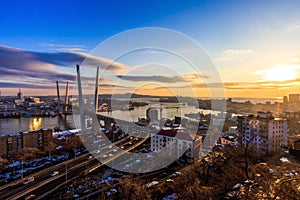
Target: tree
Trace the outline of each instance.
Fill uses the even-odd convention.
[[[18,158],[18,160],[24,160],[22,161],[27,160],[34,159],[43,155],[45,154],[38,149],[39,148],[26,147],[28,148],[23,148],[20,152],[16,153],[16,158]]]
[[[126,200],[137,199],[143,199],[148,200],[146,199],[151,199],[148,190],[147,191],[145,187],[143,187],[143,182],[139,179],[132,180],[130,177],[127,178],[120,180],[120,189],[122,196],[121,200],[122,199]]]
[[[251,119],[248,123],[247,121],[247,127],[245,128],[240,132],[242,139],[241,144],[242,142],[242,148],[244,148],[244,152],[245,170],[245,174],[248,180],[249,178],[250,180],[249,173],[249,156],[251,148],[255,146],[253,144],[252,142],[259,136],[257,133],[256,128],[257,130],[257,125],[256,121]],[[249,134],[246,134],[246,128],[249,130]]]
[[[8,161],[7,159],[4,159],[0,157],[0,172],[2,172],[2,170],[6,168],[6,163],[7,165]]]

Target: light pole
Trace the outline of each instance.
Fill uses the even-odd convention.
[[[15,160],[13,160],[13,173],[15,176]]]
[[[74,160],[76,160],[77,149],[77,145],[75,143],[74,148],[75,146],[74,153]]]
[[[48,150],[49,150],[48,154],[49,152],[49,160],[51,161],[52,160],[51,157],[51,149],[50,146]]]
[[[23,161],[22,159],[21,168],[21,179],[23,182]]]
[[[65,182],[67,186],[67,164],[65,164]]]

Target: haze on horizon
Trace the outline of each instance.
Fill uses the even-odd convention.
[[[129,29],[145,27],[161,27],[175,30],[187,35],[203,46],[214,63],[222,79],[222,83],[213,81],[208,72],[195,73],[186,69],[182,62],[155,51],[148,50],[150,57],[144,58],[142,52],[130,56],[113,62],[109,69],[107,75],[102,78],[100,85],[100,94],[133,92],[139,94],[164,95],[176,95],[189,96],[192,92],[186,90],[188,84],[197,97],[210,97],[207,87],[224,89],[226,97],[263,98],[278,98],[293,93],[300,93],[300,40],[298,40],[300,33],[300,14],[297,9],[300,5],[300,1],[198,1],[184,2],[162,1],[143,2],[135,1],[131,3],[116,1],[103,3],[97,1],[89,3],[78,1],[71,3],[67,1],[55,1],[3,2],[0,14],[0,24],[2,28],[0,34],[0,88],[2,95],[15,95],[20,87],[25,95],[56,95],[55,80],[59,81],[63,91],[66,81],[74,82],[76,74],[75,65],[81,63],[88,55],[90,62],[101,66],[111,62],[111,57],[99,57],[89,56],[89,52],[93,50],[99,43],[114,35]],[[150,63],[152,58],[156,58],[156,63],[161,59],[169,59],[169,67],[174,67],[177,73],[168,73],[167,69],[159,72],[159,66]],[[94,77],[85,77],[88,83],[94,83]],[[134,68],[142,69],[137,73],[127,73]],[[186,49],[193,57],[193,49]],[[136,83],[140,83],[142,87],[134,88]],[[140,65],[144,63],[149,63],[141,68]],[[116,85],[121,87],[115,92]]]

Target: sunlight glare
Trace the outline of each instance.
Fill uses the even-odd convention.
[[[257,75],[261,75],[264,79],[266,81],[282,81],[293,80],[297,78],[297,75],[295,69],[299,68],[299,66],[290,66],[286,65],[288,66],[279,66],[263,70],[260,70],[256,72]]]

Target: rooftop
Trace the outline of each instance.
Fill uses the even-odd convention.
[[[176,130],[168,129],[162,129],[155,135],[161,135],[171,137],[175,137],[179,139],[185,140],[194,141],[201,138],[202,137],[194,134],[189,133],[177,132]]]

